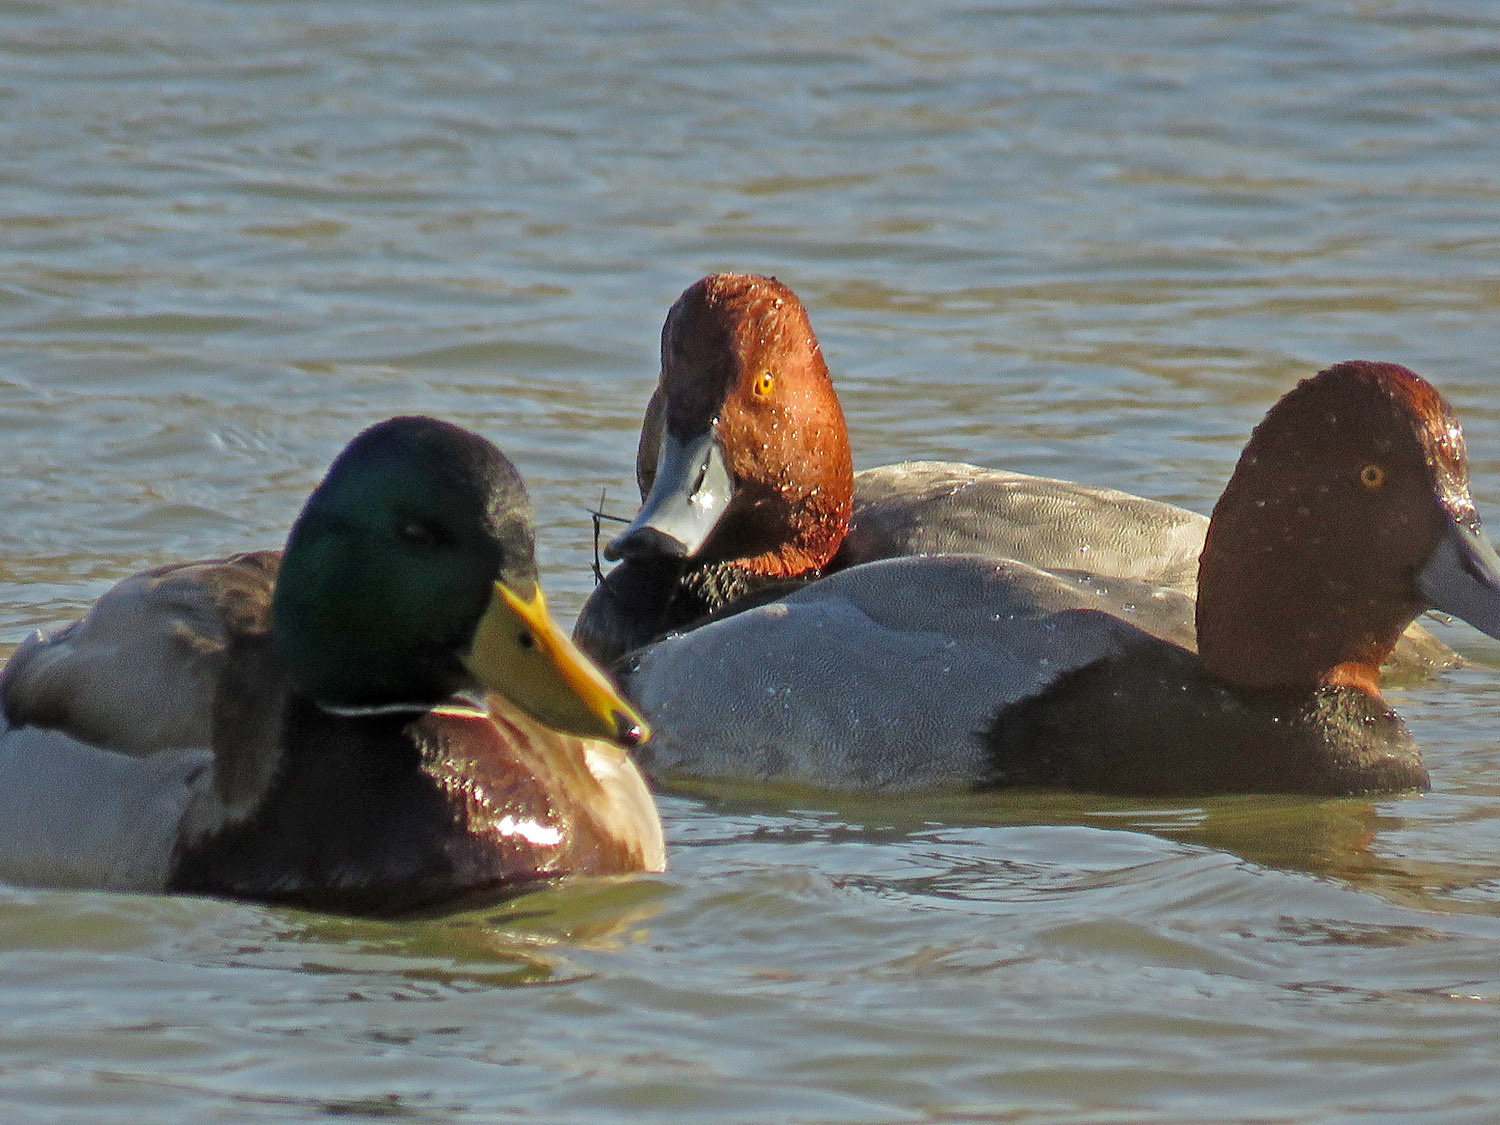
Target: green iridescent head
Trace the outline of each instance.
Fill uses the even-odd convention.
[[[632,742],[644,736],[644,723],[548,619],[537,578],[529,498],[514,466],[492,443],[458,426],[425,417],[397,417],[366,430],[346,447],[308,500],[291,531],[274,594],[271,620],[274,646],[295,687],[324,706],[361,708],[393,704],[434,705],[459,690],[478,688],[502,694],[543,722],[561,729]]]
[[[529,501],[517,470],[492,443],[460,427],[426,417],[398,417],[365,430],[344,449],[308,500],[291,531],[274,596],[272,615],[275,644],[299,689],[321,703],[356,707],[394,702],[433,702],[472,682],[459,661],[499,579],[525,589],[537,581]]]

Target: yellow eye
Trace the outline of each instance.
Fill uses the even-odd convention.
[[[1360,482],[1368,489],[1378,489],[1384,484],[1386,477],[1385,471],[1380,465],[1372,463],[1364,466],[1359,475]]]
[[[775,383],[775,378],[773,373],[767,370],[757,375],[752,387],[752,393],[756,399],[765,399],[771,392]]]

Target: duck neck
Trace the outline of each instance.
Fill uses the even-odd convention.
[[[680,628],[700,621],[705,617],[757,596],[768,590],[782,590],[816,578],[820,572],[812,569],[788,576],[751,570],[734,563],[708,564],[691,569],[682,576],[667,615],[665,628]]]
[[[759,580],[783,580],[817,576],[837,552],[847,532],[852,511],[852,472],[848,488],[835,495],[828,489],[790,502],[783,490],[746,488],[736,499],[717,530],[688,568],[727,566]]]
[[[818,528],[815,536],[799,536],[797,541],[751,556],[731,560],[726,564],[758,579],[783,580],[817,576],[835,554],[847,528],[847,522],[837,527]]]
[[[1325,685],[1350,686],[1379,699],[1378,670],[1423,605],[1383,576],[1378,561],[1355,557],[1299,506],[1295,495],[1235,506],[1232,481],[1214,514],[1200,561],[1196,621],[1199,655],[1208,674],[1226,683],[1252,689],[1286,687],[1314,690]]]

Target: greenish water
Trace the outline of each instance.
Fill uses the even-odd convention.
[[[630,510],[635,430],[652,383],[661,317],[681,289],[711,269],[774,271],[805,298],[843,395],[859,465],[941,456],[1102,483],[1208,510],[1253,422],[1298,377],[1349,356],[1403,361],[1434,379],[1466,422],[1479,506],[1500,527],[1500,17],[1473,3],[1338,3],[760,4],[245,2],[10,3],[0,7],[0,483],[0,646],[76,615],[115,579],[151,564],[274,544],[334,452],[363,424],[414,409],[464,421],[500,441],[533,487],[552,601],[569,618],[590,589],[591,505]],[[813,793],[711,790],[664,799],[673,864],[666,876],[558,888],[487,910],[395,923],[358,922],[210,901],[0,888],[0,1116],[7,1120],[221,1120],[377,1116],[416,1120],[1174,1121],[1492,1120],[1499,1114],[1500,644],[1437,624],[1477,665],[1391,694],[1428,754],[1433,793],[1383,802],[1248,799],[1164,806],[1076,797],[834,801]]]

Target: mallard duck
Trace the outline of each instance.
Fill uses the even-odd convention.
[[[79,622],[23,642],[0,675],[6,726],[0,736],[0,876],[35,883],[190,892],[383,914],[523,886],[551,876],[660,870],[664,839],[653,802],[625,748],[647,737],[644,721],[550,619],[538,580],[529,500],[517,470],[492,443],[455,425],[423,417],[399,417],[367,429],[346,447],[302,508],[282,554],[262,552],[150,570],[119,583]]]

